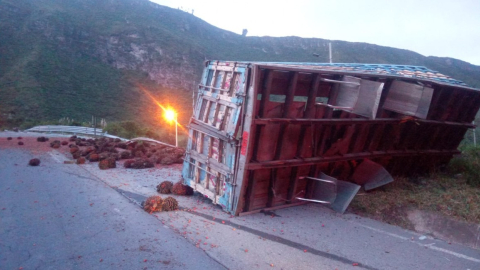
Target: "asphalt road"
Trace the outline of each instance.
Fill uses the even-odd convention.
[[[144,212],[140,208],[96,178],[85,174],[79,166],[66,166],[57,162],[47,153],[40,155],[41,163],[38,167],[26,166],[33,154],[27,151],[0,148],[0,269],[180,269],[225,269],[225,267],[208,256],[205,252],[186,241],[172,230],[165,227],[154,217]]]
[[[21,151],[14,147],[3,149],[0,143],[0,269],[134,269],[215,269],[219,268],[240,269],[468,269],[480,269],[480,250],[466,247],[351,214],[340,215],[323,206],[312,204],[278,210],[271,213],[261,213],[238,217],[231,216],[201,196],[176,197],[184,211],[163,212],[150,215],[139,208],[138,204],[148,196],[156,194],[155,187],[159,182],[166,180],[176,181],[180,176],[181,165],[162,166],[146,170],[123,169],[120,163],[117,169],[99,170],[96,163],[80,165],[62,163],[72,157],[47,147],[40,151]],[[28,167],[26,162],[37,153],[41,154],[42,164],[38,167]]]

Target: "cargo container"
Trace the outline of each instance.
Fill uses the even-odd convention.
[[[188,126],[189,138],[182,174],[185,183],[233,215],[240,215],[302,204],[311,201],[327,204],[342,213],[360,187],[369,190],[393,181],[392,175],[413,175],[425,173],[446,164],[458,151],[458,146],[468,129],[474,127],[472,123],[480,105],[479,91],[462,82],[423,67],[401,65],[240,62],[207,61],[203,72],[192,117]]]

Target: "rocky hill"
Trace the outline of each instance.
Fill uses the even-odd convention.
[[[147,123],[158,121],[158,107],[144,94],[146,90],[164,103],[169,103],[181,109],[180,114],[184,123],[190,117],[192,91],[200,76],[204,59],[264,61],[326,62],[328,58],[327,44],[330,40],[293,37],[246,37],[215,27],[188,13],[152,3],[147,0],[0,0],[0,124],[57,119],[65,117],[86,121],[93,115],[111,120],[140,120]],[[455,59],[423,56],[411,51],[362,43],[332,41],[334,62],[380,63],[422,65],[464,81],[471,86],[480,88],[480,67]],[[313,53],[320,55],[314,58]]]

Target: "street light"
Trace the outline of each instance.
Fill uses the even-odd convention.
[[[165,114],[164,116],[166,120],[170,122],[174,121],[175,123],[175,146],[178,147],[178,127],[177,118],[177,114],[172,108],[168,108],[165,110]]]

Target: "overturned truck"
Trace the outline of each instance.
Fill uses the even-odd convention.
[[[414,175],[428,172],[447,163],[458,152],[457,147],[472,124],[480,105],[480,92],[462,82],[423,67],[396,65],[242,62],[208,61],[204,69],[192,118],[189,124],[189,139],[182,173],[184,182],[232,214],[239,215],[292,206],[312,201],[330,205],[335,211],[344,211],[362,185],[368,191],[393,181],[391,175]]]

